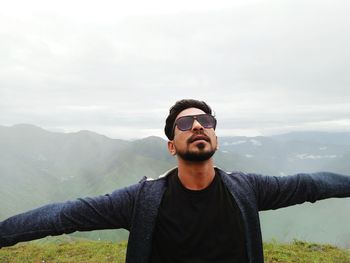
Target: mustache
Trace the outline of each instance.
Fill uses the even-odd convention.
[[[193,134],[190,138],[188,138],[187,142],[190,143],[191,143],[197,140],[204,140],[208,142],[211,142],[210,138],[207,135],[202,132],[198,133]]]

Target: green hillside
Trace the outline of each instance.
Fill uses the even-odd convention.
[[[120,263],[125,262],[126,242],[118,243],[95,241],[78,241],[74,240],[69,242],[47,243],[42,244],[34,242],[17,245],[12,247],[0,249],[0,263],[23,263],[27,262],[40,263],[66,263],[70,262],[79,263],[91,263],[96,262],[100,263],[115,262]],[[330,245],[324,245],[313,243],[308,243],[300,241],[294,241],[293,243],[287,244],[281,244],[276,242],[266,243],[264,245],[265,262],[272,263],[282,262],[285,263],[322,263],[320,262],[346,263],[350,262],[350,251],[341,249]]]
[[[50,132],[35,126],[22,124],[11,127],[0,126],[0,221],[19,213],[50,203],[61,202],[78,198],[99,196],[137,182],[144,176],[155,178],[176,165],[176,159],[168,153],[166,140],[153,136],[132,141],[113,139],[88,131],[69,133]],[[268,137],[219,137],[220,148],[215,155],[215,165],[226,171],[238,171],[272,175],[284,175],[302,172],[329,171],[350,174],[350,133],[330,133],[304,132]],[[281,242],[290,242],[295,238],[311,242],[328,243],[343,247],[350,247],[350,198],[342,199],[321,200],[314,204],[306,204],[260,213],[263,236],[267,242],[273,238]],[[127,239],[128,232],[124,230],[105,230],[101,231],[75,232],[73,236],[91,239],[118,242]]]

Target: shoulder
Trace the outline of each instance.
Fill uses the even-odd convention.
[[[258,174],[250,173],[245,173],[240,171],[236,171],[226,172],[219,168],[216,168],[217,171],[224,183],[230,188],[237,188],[241,189],[245,191],[249,190],[249,191],[253,190],[255,192],[258,187],[258,185],[262,183],[266,178],[266,176]]]
[[[177,168],[173,168],[158,176],[157,178],[143,177],[139,182],[137,185],[137,189],[138,194],[145,195],[161,195],[164,191],[167,185],[167,181],[168,177],[177,172]]]
[[[256,174],[246,173],[239,171],[225,171],[220,168],[216,167],[214,168],[221,177],[222,178],[233,181],[239,181],[254,180],[258,180],[263,176]]]
[[[175,167],[168,170],[162,174],[155,178],[148,177],[144,176],[139,182],[139,183],[144,184],[158,184],[166,181],[168,177],[177,172],[177,167]]]

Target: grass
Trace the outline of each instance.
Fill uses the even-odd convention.
[[[39,263],[102,263],[112,262],[121,263],[125,263],[126,242],[118,243],[99,241],[78,241],[46,243],[37,243],[33,242],[20,244],[12,247],[4,248],[0,250],[0,263],[24,263],[28,262]],[[313,243],[309,243],[301,241],[295,241],[289,244],[282,244],[275,241],[264,244],[264,248],[265,262],[272,263],[282,262],[285,263],[324,263],[328,262],[341,263],[350,263],[350,250],[341,249],[333,246]]]
[[[265,261],[269,263],[285,262],[288,263],[342,263],[350,263],[350,250],[341,249],[337,247],[330,245],[324,244],[310,243],[302,241],[295,240],[292,244],[284,244],[273,241],[269,243],[264,243],[264,253]]]
[[[26,243],[17,245],[12,247],[4,248],[0,250],[0,263],[23,263],[27,262],[44,263],[79,263],[77,262],[86,263],[95,263],[112,262],[123,263],[125,262],[126,242],[122,243],[118,243],[95,241],[73,241],[75,242],[53,244],[55,243],[44,244]]]

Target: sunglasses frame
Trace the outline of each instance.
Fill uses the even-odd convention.
[[[192,127],[195,119],[196,120],[197,120],[203,128],[208,129],[213,128],[215,131],[216,127],[217,121],[214,115],[204,113],[204,114],[191,115],[183,116],[174,121],[172,132],[173,137],[174,137],[175,129],[176,125],[177,127],[178,125],[177,123],[179,119],[191,117],[192,119],[192,123],[189,129],[185,129],[183,130],[178,127],[179,130],[184,131],[190,130]],[[202,123],[197,118],[201,116],[210,116],[212,118],[213,122],[213,126],[208,128],[204,127]]]

